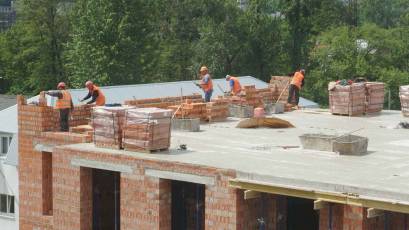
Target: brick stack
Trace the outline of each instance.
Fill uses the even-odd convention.
[[[265,104],[269,104],[273,103],[274,93],[272,88],[264,88],[263,89],[259,89],[255,90],[257,91],[259,95],[262,99]]]
[[[123,125],[125,120],[125,116],[126,110],[130,107],[110,107],[98,106],[93,109],[92,114],[92,124],[94,131],[94,144],[99,147],[118,149],[122,149],[122,137]]]
[[[71,117],[69,122],[70,126],[74,127],[75,126],[86,125],[90,123],[91,119],[91,113],[93,106],[94,105],[77,105],[79,106],[74,106],[74,109],[71,114]]]
[[[405,85],[407,86],[400,86],[400,92],[399,92],[401,104],[401,110],[403,115],[409,117],[409,85]]]
[[[289,95],[289,84],[291,81],[291,77],[285,76],[272,76],[270,81],[269,88],[271,88],[271,89],[273,93],[273,101],[276,102],[279,98],[280,97],[280,100],[277,102],[286,103]],[[280,95],[281,93],[281,98]]]
[[[188,102],[178,106],[169,106],[169,109],[173,110],[175,114],[174,117],[177,118],[181,119],[186,118],[198,118],[202,120],[206,120],[207,116],[206,111],[206,103],[192,103]]]
[[[217,98],[208,103],[206,103],[206,120],[211,121],[218,121],[225,120],[229,115],[229,100],[227,99],[221,98]]]
[[[365,113],[366,93],[365,84],[361,83],[354,83],[351,85],[344,86],[340,85],[336,85],[333,89],[329,91],[329,98],[330,110],[332,114],[345,115],[353,116],[356,115],[361,115]]]
[[[244,86],[243,89],[243,94],[245,95],[246,103],[247,105],[252,106],[255,108],[260,106],[263,107],[263,103],[262,98],[257,91],[257,90],[255,87],[255,85],[250,85],[248,86]]]
[[[134,109],[127,110],[123,136],[123,145],[125,150],[134,151],[143,151],[164,150],[170,148],[171,126],[172,111],[156,108],[136,108]]]
[[[180,105],[183,101],[188,100],[197,103],[203,102],[203,97],[199,94],[191,94],[193,95],[189,95],[181,97],[172,97],[152,98],[148,99],[130,100],[125,101],[124,104],[129,105],[135,106],[141,108],[145,108],[152,107],[166,109],[170,106]]]
[[[382,111],[384,103],[385,87],[384,83],[378,82],[368,82],[364,85],[366,85],[366,102],[365,112],[368,113],[373,113]]]

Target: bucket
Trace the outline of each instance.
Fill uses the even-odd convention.
[[[254,110],[254,117],[258,118],[262,118],[265,117],[265,112],[264,108],[260,107],[256,108]]]

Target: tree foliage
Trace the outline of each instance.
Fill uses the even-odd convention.
[[[0,34],[0,74],[2,78],[0,92],[33,94],[45,89],[54,88],[56,83],[63,80],[73,87],[81,87],[88,78],[102,85],[133,84],[138,83],[187,80],[195,79],[200,65],[208,65],[214,78],[222,77],[226,74],[249,75],[268,81],[271,75],[284,75],[302,66],[307,69],[306,87],[303,94],[323,105],[327,103],[327,85],[330,80],[359,77],[386,82],[393,98],[392,106],[397,109],[399,105],[397,94],[399,85],[408,84],[409,62],[409,0],[250,0],[241,8],[235,0],[179,0],[175,1],[159,0],[153,1],[136,0],[19,0],[18,5],[18,22],[9,30]]]

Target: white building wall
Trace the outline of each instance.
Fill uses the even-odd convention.
[[[18,230],[19,228],[19,208],[18,179],[18,172],[16,167],[11,165],[5,164],[4,163],[4,159],[1,159],[0,162],[1,165],[0,168],[1,171],[0,180],[4,180],[5,178],[5,184],[7,187],[9,195],[14,195],[14,204],[15,210],[14,217],[12,217],[8,215],[4,215],[0,214],[0,229],[5,230]]]

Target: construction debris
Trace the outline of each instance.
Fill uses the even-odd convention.
[[[290,128],[294,127],[291,123],[285,120],[277,118],[271,117],[265,118],[250,118],[242,120],[237,124],[236,128],[257,128],[261,127],[272,128]]]
[[[398,124],[398,128],[409,129],[409,122],[401,122]]]
[[[148,152],[158,150],[166,150],[170,147],[171,127],[171,123],[172,111],[156,108],[134,108],[126,111],[126,117],[123,132],[123,146],[125,150],[134,151],[146,151]]]

